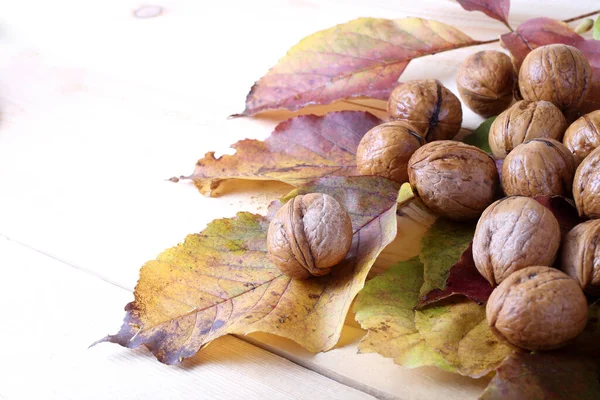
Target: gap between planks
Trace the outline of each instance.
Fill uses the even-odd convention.
[[[280,357],[302,368],[316,373],[322,376],[338,383],[379,399],[388,400],[398,399],[397,398],[366,384],[354,380],[337,373],[325,367],[319,367],[318,365],[302,362],[302,358],[289,358],[286,351],[281,350],[274,346],[267,345],[259,340],[253,338],[240,335],[229,335],[246,343],[251,346],[254,346],[275,356]],[[86,269],[62,259],[54,255],[38,249],[20,241],[12,238],[7,235],[0,233],[0,238],[16,244],[26,249],[37,253],[69,268],[83,273],[89,276],[100,280],[108,284],[128,292],[133,293],[130,289],[119,284],[93,271]]]

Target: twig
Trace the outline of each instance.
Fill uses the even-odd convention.
[[[568,23],[592,16],[600,13],[600,10],[596,10],[589,13],[571,18],[567,19],[568,20],[563,20],[563,22]]]

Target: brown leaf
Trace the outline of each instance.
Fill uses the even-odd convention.
[[[396,232],[396,208],[399,185],[380,177],[327,177],[299,188],[289,196],[314,192],[326,193],[337,199],[350,214],[354,232],[351,250],[345,260],[333,269],[331,275],[301,281],[292,279],[282,274],[267,257],[266,238],[269,221],[268,217],[241,212],[234,218],[214,220],[201,233],[189,235],[184,242],[160,254],[156,260],[148,262],[142,267],[135,291],[135,301],[126,305],[126,315],[120,331],[101,340],[116,343],[133,349],[144,344],[162,363],[173,364],[193,355],[211,341],[227,334],[245,334],[258,331],[271,333],[294,340],[312,352],[328,350],[337,343],[348,310],[355,296],[360,290],[373,263],[383,248],[394,239]],[[282,204],[278,202],[271,207],[271,214]]]
[[[386,99],[411,59],[479,43],[457,29],[439,22],[416,18],[393,20],[370,18],[360,18],[310,35],[289,50],[286,56],[253,86],[246,100],[246,107],[242,115],[253,115],[266,110],[282,108],[294,111],[311,104],[328,104],[334,101],[354,97],[366,97]]]
[[[510,6],[510,0],[456,0],[466,11],[480,11],[492,18],[502,22],[507,26],[509,26],[508,21],[508,17]]]
[[[512,55],[517,69],[521,67],[522,62],[530,51],[540,46],[556,43],[560,43],[574,46],[583,52],[591,64],[593,73],[592,84],[588,92],[588,95],[581,112],[585,113],[593,110],[600,109],[600,41],[593,40],[587,40],[580,36],[566,23],[548,18],[535,18],[527,21],[518,27],[515,32],[508,33],[501,36],[501,43]]]
[[[278,180],[295,186],[325,176],[347,176],[358,175],[356,167],[356,149],[364,133],[383,121],[368,113],[356,111],[331,112],[323,116],[310,115],[295,117],[279,124],[269,138],[263,141],[245,139],[231,146],[238,151],[233,155],[225,155],[219,158],[214,158],[214,152],[207,153],[205,157],[197,162],[194,172],[189,178],[193,180],[200,192],[206,195],[216,195],[219,185],[226,179]]]
[[[586,400],[596,400],[600,398],[600,385],[597,378],[598,370],[598,361],[580,356],[575,356],[562,352],[538,353],[534,354],[519,352],[508,356],[498,368],[496,374],[480,398],[482,400],[524,399],[531,400],[565,400],[569,399]]]
[[[472,252],[472,242],[467,249],[462,255],[460,261],[452,266],[445,284],[445,288],[441,289],[435,289],[420,297],[419,301],[415,307],[419,309],[436,302],[454,295],[461,295],[466,297],[481,305],[486,302],[493,290],[489,283],[478,271],[474,263]]]

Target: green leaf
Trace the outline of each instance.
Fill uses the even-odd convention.
[[[505,344],[501,343],[497,337],[492,333],[487,324],[485,307],[461,298],[446,300],[441,306],[427,308],[416,313],[416,325],[419,332],[429,346],[438,352],[458,373],[476,378],[486,375],[497,367],[511,351]]]
[[[370,280],[359,294],[354,306],[355,316],[362,328],[369,331],[359,345],[359,352],[364,353],[376,352],[386,357],[393,358],[397,364],[410,368],[435,365],[443,369],[450,370],[450,366],[444,361],[440,354],[432,350],[418,332],[415,323],[415,313],[412,309],[416,306],[419,296],[419,289],[423,283],[423,266],[417,256],[405,261],[399,262],[380,275]]]
[[[484,121],[473,133],[465,137],[463,141],[468,144],[475,146],[491,154],[491,149],[489,145],[488,137],[490,128],[497,116],[493,116]]]
[[[432,290],[445,288],[449,272],[453,265],[457,263],[473,238],[475,229],[475,223],[470,222],[466,223],[461,223],[440,218],[431,227],[421,240],[421,249],[420,259],[424,266],[424,282],[419,294],[424,295]]]
[[[593,39],[598,40],[600,40],[600,17],[599,15],[594,24],[593,31]]]
[[[446,301],[437,306],[415,312],[414,308],[419,297],[419,289],[423,283],[423,265],[416,257],[395,265],[382,274],[368,282],[357,298],[354,308],[356,319],[368,332],[359,345],[359,352],[376,352],[384,356],[393,358],[396,363],[411,368],[422,366],[435,366],[444,370],[475,378],[483,376],[496,368],[511,351],[508,347],[498,341],[489,329],[485,317],[485,308],[469,301]]]

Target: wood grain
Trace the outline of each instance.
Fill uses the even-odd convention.
[[[231,182],[224,197],[216,199],[202,198],[192,186],[165,181],[172,176],[191,173],[196,160],[212,149],[219,154],[230,153],[229,145],[243,138],[266,138],[277,123],[291,114],[277,111],[254,119],[227,119],[228,115],[242,110],[247,90],[298,40],[315,31],[362,16],[393,18],[412,16],[435,19],[453,25],[479,40],[494,39],[507,28],[482,14],[465,12],[455,1],[361,0],[278,0],[205,2],[180,0],[157,0],[144,10],[139,0],[108,0],[93,4],[76,0],[35,1],[21,0],[3,4],[0,32],[0,233],[48,254],[81,271],[69,270],[23,249],[2,255],[2,265],[8,265],[0,294],[2,307],[9,311],[2,334],[11,366],[11,378],[0,386],[0,397],[81,398],[97,393],[97,398],[163,398],[175,392],[184,399],[200,392],[232,397],[278,397],[319,398],[319,394],[301,382],[308,380],[332,397],[363,395],[232,337],[211,344],[183,368],[166,368],[143,354],[108,345],[84,351],[86,345],[119,326],[124,305],[132,296],[120,287],[132,291],[142,264],[218,217],[230,217],[240,210],[265,213],[267,204],[291,189],[284,184]],[[326,376],[383,398],[422,399],[443,398],[474,399],[486,381],[472,381],[428,369],[408,371],[379,356],[355,354],[359,330],[346,328],[341,346],[330,352],[311,356],[290,342],[267,335],[254,335],[247,340]],[[454,91],[456,69],[466,56],[483,48],[500,49],[497,43],[424,57],[411,63],[401,79],[438,78]],[[597,8],[597,1],[513,0],[509,21],[513,27],[533,16],[568,18]],[[482,120],[465,108],[464,127],[475,128]],[[410,251],[391,251],[382,257],[382,267]],[[340,105],[305,111],[323,113]]]

